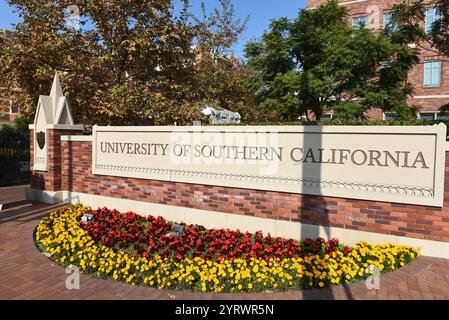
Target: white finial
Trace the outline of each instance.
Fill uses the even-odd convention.
[[[63,92],[61,86],[57,70],[55,73],[55,74],[51,90],[50,95],[52,97],[61,97],[63,96]]]

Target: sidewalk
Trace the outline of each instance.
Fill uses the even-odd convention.
[[[182,299],[207,299],[234,300],[243,299],[247,300],[264,299],[415,299],[449,299],[449,260],[421,257],[411,264],[394,272],[382,276],[380,280],[380,290],[367,290],[364,282],[331,288],[274,293],[235,294],[196,293],[154,289],[154,288],[135,287],[111,280],[104,280],[84,275],[80,276],[80,290],[68,290],[65,285],[67,275],[62,267],[55,265],[37,250],[34,244],[32,234],[40,219],[59,206],[40,203],[20,202],[13,207],[0,211],[0,299]],[[7,188],[0,188],[0,200],[8,198],[12,199]]]
[[[25,184],[23,185],[4,187],[0,187],[0,205],[4,204],[3,205],[3,209],[5,209],[10,206],[14,204],[16,202],[20,202],[25,201],[25,190],[31,186],[29,184]]]

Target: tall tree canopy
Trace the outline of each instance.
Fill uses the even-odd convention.
[[[44,94],[49,90],[53,73],[56,69],[62,73],[64,91],[69,95],[72,108],[79,122],[105,124],[120,124],[139,123],[144,119],[152,118],[159,124],[186,123],[200,117],[199,102],[210,98],[210,90],[228,85],[230,81],[214,78],[203,92],[197,90],[198,84],[204,73],[197,65],[197,53],[193,48],[194,43],[203,43],[205,38],[214,38],[215,48],[230,48],[245,26],[234,19],[233,12],[227,11],[226,0],[221,0],[225,5],[215,11],[207,26],[196,24],[189,10],[189,0],[155,0],[135,1],[113,0],[58,0],[54,1],[40,0],[7,0],[17,10],[23,20],[16,27],[9,42],[0,44],[0,76],[10,98],[19,104],[23,113],[33,114],[39,93]],[[228,29],[218,29],[213,27],[225,23]],[[78,10],[80,19],[76,22]],[[18,92],[11,89],[22,88]]]
[[[409,108],[406,100],[414,88],[407,82],[408,72],[419,60],[416,51],[410,48],[406,38],[397,32],[374,32],[366,28],[352,29],[348,22],[348,13],[346,8],[338,5],[338,1],[333,0],[313,10],[300,10],[298,16],[292,20],[284,18],[272,21],[269,32],[265,33],[260,40],[248,44],[245,50],[249,65],[254,71],[253,76],[247,81],[246,86],[253,94],[253,102],[260,108],[272,114],[273,118],[280,117],[285,120],[294,120],[302,114],[307,114],[310,109],[319,118],[324,110],[333,109],[340,118],[362,117],[364,111],[373,107],[378,107],[388,111],[396,112],[400,118],[410,117],[413,113],[413,108]]]

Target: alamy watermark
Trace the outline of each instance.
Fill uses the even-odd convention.
[[[79,290],[80,288],[80,273],[78,267],[74,266],[70,267],[67,267],[65,271],[66,274],[69,274],[66,279],[65,284],[67,289],[70,290]]]
[[[366,268],[365,273],[369,273],[370,274],[366,280],[365,281],[366,288],[369,290],[376,290],[380,289],[380,271],[378,267],[373,265],[371,265]]]
[[[170,150],[166,150],[169,154],[169,160],[171,164],[178,165],[202,165],[205,169],[209,166],[214,166],[231,165],[235,166],[244,165],[249,170],[253,170],[252,174],[265,175],[273,175],[278,173],[279,168],[282,157],[283,148],[280,144],[280,137],[277,127],[267,127],[247,128],[243,126],[238,126],[226,131],[212,127],[202,127],[200,122],[194,122],[194,125],[186,130],[185,128],[174,129],[169,135]]]
[[[378,30],[382,28],[383,26],[381,22],[381,11],[382,11],[378,5],[370,5],[366,7],[365,12],[366,21],[365,22],[365,27],[372,30]],[[310,0],[309,0],[308,4],[308,8],[312,9],[316,9],[318,6],[326,3],[326,1]]]

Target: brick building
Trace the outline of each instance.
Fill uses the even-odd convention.
[[[9,122],[14,120],[20,115],[20,111],[18,107],[13,104],[11,100],[6,97],[9,95],[3,95],[4,91],[8,89],[3,87],[1,81],[0,83],[0,91],[2,91],[2,94],[0,96],[0,111],[1,109],[0,115],[2,115],[0,118],[0,124],[2,123]],[[10,31],[2,29],[0,29],[0,41],[6,41],[8,40],[8,36],[10,33]]]
[[[440,54],[433,48],[426,44],[409,44],[418,49],[420,54],[420,63],[409,73],[409,82],[414,85],[415,91],[409,102],[410,105],[417,105],[421,108],[417,116],[418,118],[428,120],[445,120],[449,119],[448,115],[439,112],[439,108],[444,104],[449,103],[449,58]],[[393,4],[402,2],[402,0],[342,0],[339,4],[349,8],[350,18],[353,28],[359,28],[362,24],[375,29],[395,28],[394,23],[391,22],[391,8]],[[434,22],[439,16],[438,10],[433,6],[434,1],[428,1],[426,4],[426,14],[425,29],[429,30]],[[374,109],[367,112],[366,117],[370,119],[394,119],[394,114],[383,113],[380,109]],[[327,2],[327,0],[308,0],[308,8],[313,8],[318,6]],[[332,117],[332,114],[327,114],[328,119]]]

